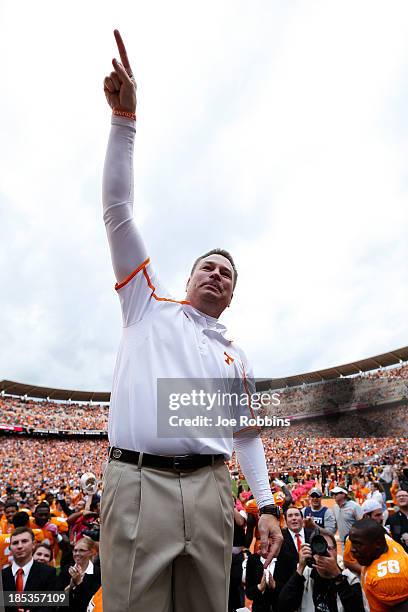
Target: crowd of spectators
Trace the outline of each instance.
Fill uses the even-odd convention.
[[[4,495],[6,486],[10,485],[13,489],[25,491],[27,495],[32,495],[45,484],[45,489],[58,489],[62,483],[78,489],[81,475],[86,472],[92,472],[99,478],[101,477],[103,464],[107,459],[108,443],[106,439],[95,441],[58,440],[10,437],[4,435],[1,439],[0,460],[2,468],[0,474],[0,493]]]
[[[273,406],[273,413],[278,416],[306,415],[311,414],[333,412],[355,405],[361,404],[374,405],[386,402],[399,401],[408,399],[408,364],[400,367],[377,371],[373,373],[361,374],[356,376],[339,378],[332,380],[278,389],[274,389],[274,393],[279,393],[280,403],[279,407]]]
[[[28,400],[18,398],[2,397],[0,401],[0,425],[13,425],[34,428],[39,428],[69,430],[80,430],[84,429],[95,430],[107,430],[108,406],[95,404],[91,405],[84,403],[83,404]]]
[[[301,600],[305,610],[316,611],[313,597],[323,597],[329,607],[334,604],[326,587],[330,586],[337,602],[346,603],[353,612],[364,611],[364,602],[358,577],[346,567],[337,553],[342,551],[349,528],[360,521],[366,502],[377,503],[383,521],[383,510],[394,510],[395,521],[408,520],[408,495],[400,492],[408,489],[407,438],[307,438],[299,437],[273,440],[264,433],[263,438],[271,484],[277,503],[287,511],[282,523],[285,536],[281,553],[268,572],[263,571],[257,529],[257,509],[250,492],[246,490],[234,456],[229,465],[234,482],[233,488],[236,498],[235,517],[236,529],[231,570],[230,612],[234,612],[243,603],[254,612],[272,612],[296,609]],[[33,531],[32,553],[38,561],[56,567],[55,588],[70,591],[71,610],[85,611],[92,597],[97,611],[101,609],[100,571],[97,551],[99,531],[99,503],[103,466],[107,456],[107,440],[89,441],[42,439],[3,435],[0,453],[2,468],[0,475],[0,555],[3,566],[11,563],[13,548],[10,544],[11,534],[19,527],[15,542],[25,538],[30,546],[31,533],[21,532],[21,515],[31,514],[28,525]],[[331,559],[321,561],[321,575],[308,569],[307,560],[312,554],[310,541],[316,524],[329,531],[324,537]],[[95,473],[98,488],[93,495],[86,495],[81,486],[81,477],[86,472]],[[324,522],[318,523],[325,505],[324,495],[333,498],[336,504],[326,511]],[[390,555],[393,549],[381,537],[380,553]],[[406,563],[404,552],[398,549],[398,563]],[[354,511],[353,519],[342,519],[342,513]],[[299,549],[294,548],[291,541],[299,536]],[[400,522],[391,527],[397,534]],[[8,576],[6,568],[3,572],[6,581]],[[375,593],[368,592],[374,602]]]
[[[279,406],[269,405],[268,412],[278,417],[318,415],[327,416],[337,412],[341,413],[351,407],[375,406],[392,402],[403,402],[408,400],[408,365],[405,365],[350,377],[338,378],[333,380],[273,390],[274,394],[279,392],[280,402]],[[60,429],[73,431],[86,429],[93,430],[107,430],[108,406],[82,403],[42,401],[13,397],[0,397],[0,425],[13,425],[34,428]],[[393,413],[389,412],[388,420],[390,424],[395,424]],[[359,427],[358,421],[364,411],[359,409],[355,427]],[[363,436],[364,431],[359,431],[354,435]],[[404,435],[404,432],[397,433],[392,435]],[[351,413],[347,412],[348,418],[352,418]],[[371,430],[368,435],[374,435]],[[347,429],[347,424],[342,428]]]
[[[270,480],[277,499],[285,505],[285,543],[279,558],[268,572],[264,572],[257,547],[256,506],[245,486],[234,455],[229,463],[236,496],[234,549],[231,582],[230,612],[236,609],[234,600],[252,607],[252,612],[298,609],[315,610],[320,597],[329,610],[342,603],[345,610],[368,610],[361,593],[359,578],[342,565],[336,556],[340,545],[345,546],[349,527],[356,523],[357,527],[353,534],[357,555],[359,538],[374,538],[378,545],[370,552],[372,562],[385,555],[408,567],[404,552],[390,547],[390,534],[408,549],[408,446],[406,404],[408,396],[408,365],[355,377],[281,390],[280,407],[268,407],[269,414],[302,417],[292,420],[289,427],[264,428],[262,435]],[[100,575],[97,548],[101,478],[108,451],[108,439],[84,440],[5,434],[0,437],[0,555],[3,566],[11,561],[10,535],[17,530],[15,542],[25,541],[26,550],[39,562],[56,567],[55,586],[70,591],[73,610],[85,610],[92,595],[96,609],[101,609]],[[0,401],[0,424],[54,430],[107,430],[108,406],[44,401],[3,397]],[[324,496],[335,499],[333,521],[337,521],[335,528],[324,536],[331,559],[322,562],[314,572],[309,569],[311,528],[322,518],[318,500]],[[81,478],[85,472],[94,473],[97,483],[97,492],[89,496],[82,491]],[[386,541],[369,519],[380,514],[382,523],[392,511]],[[350,526],[342,517],[342,511],[354,513]],[[359,522],[365,507],[373,508],[376,503],[375,512],[366,513],[364,521]],[[297,550],[292,545],[297,532],[302,536]],[[400,526],[407,524],[406,539],[400,537]],[[31,516],[25,525],[21,515]],[[376,593],[367,593],[375,602]],[[360,567],[356,560],[351,568]]]
[[[286,422],[281,418],[275,419],[276,426],[268,429],[268,436],[272,438],[290,438],[298,436],[319,437],[404,437],[408,436],[408,426],[407,411],[408,401],[406,400],[400,404],[395,405],[365,406],[361,408],[351,408],[342,412],[330,413],[320,413],[316,415],[305,415],[301,418],[297,417]]]

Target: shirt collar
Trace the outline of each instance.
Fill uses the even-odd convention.
[[[304,528],[303,528],[299,531],[301,532],[298,532],[303,542],[305,539]],[[296,533],[289,529],[289,531],[294,541],[296,541]]]
[[[190,316],[195,320],[205,320],[208,330],[216,331],[216,332],[224,337],[227,331],[226,326],[220,323],[218,319],[200,311],[189,304],[185,304],[183,307],[186,313]],[[232,341],[223,338],[229,342]]]
[[[24,574],[25,578],[29,573],[33,564],[33,558],[31,558],[31,560],[21,567],[20,567],[14,560],[12,566],[12,571],[13,577],[15,577],[19,569],[23,569]]]
[[[92,561],[90,560],[86,569],[84,573],[87,574],[93,574],[94,572],[94,565]]]

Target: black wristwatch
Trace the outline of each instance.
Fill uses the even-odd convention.
[[[279,519],[281,514],[280,508],[276,505],[267,505],[262,507],[259,511],[260,515],[267,514],[272,515]]]

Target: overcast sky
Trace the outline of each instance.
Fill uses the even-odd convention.
[[[408,345],[408,204],[408,3],[404,0],[387,3],[382,1],[262,0],[115,2],[17,2],[5,0],[0,4],[1,91],[0,215],[1,239],[0,377],[27,383],[82,389],[109,390],[121,328],[121,316],[101,213],[101,176],[111,116],[101,87],[116,52],[112,29],[121,29],[138,84],[138,126],[135,161],[135,211],[154,265],[175,297],[182,298],[191,263],[201,253],[217,245],[232,251],[240,274],[234,301],[222,319],[253,362],[257,377],[276,377],[329,367]]]

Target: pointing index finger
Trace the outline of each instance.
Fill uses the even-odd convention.
[[[114,34],[118,49],[120,55],[121,61],[129,77],[133,77],[132,69],[131,69],[127,54],[126,49],[119,31],[115,28]]]

